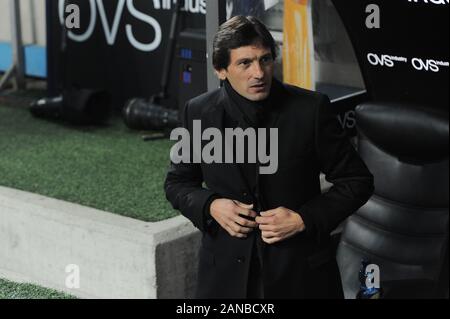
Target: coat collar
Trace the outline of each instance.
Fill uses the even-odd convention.
[[[225,129],[224,119],[225,113],[226,113],[234,119],[238,121],[240,127],[244,129],[249,127],[245,120],[243,118],[241,113],[237,111],[235,107],[232,107],[230,98],[227,93],[224,87],[223,87],[218,90],[218,100],[206,110],[203,116],[204,127],[214,127],[219,128],[223,133]],[[273,128],[277,127],[277,122],[280,115],[282,99],[281,98],[284,88],[283,84],[274,78],[270,98],[271,102],[267,105],[266,116],[266,128]]]
[[[244,129],[248,128],[248,124],[240,118],[239,114],[234,113],[235,108],[231,107],[231,102],[226,92],[225,88],[221,87],[218,91],[218,98],[216,101],[209,105],[203,114],[202,119],[202,129],[213,127],[218,128],[224,135],[225,129],[225,124],[224,119],[226,113],[238,120],[239,126]],[[281,111],[282,95],[282,91],[284,87],[282,83],[275,79],[273,80],[273,88],[271,94],[271,102],[268,107],[269,107],[266,114],[266,128],[276,128]],[[247,189],[247,192],[251,193],[252,192],[244,176],[241,165],[229,165],[228,167],[232,170],[231,174],[235,174],[241,181],[241,185]]]

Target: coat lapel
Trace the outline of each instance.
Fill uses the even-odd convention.
[[[230,99],[227,95],[225,89],[222,87],[219,92],[219,95],[217,103],[213,103],[212,107],[208,107],[202,117],[202,128],[203,130],[210,127],[218,128],[221,132],[223,137],[225,135],[225,115],[226,113],[234,119],[238,121],[240,127],[245,130],[249,127],[240,112],[236,111],[236,108],[232,107]],[[272,103],[270,103],[270,107],[266,113],[265,128],[276,128],[278,119],[280,115],[280,110],[276,103],[282,84],[277,81],[274,81],[274,91],[272,97]],[[252,192],[243,172],[242,171],[241,165],[231,164],[223,164],[222,168],[227,170],[227,175],[245,188],[248,193]]]
[[[239,114],[230,113],[234,109],[230,107],[230,102],[227,96],[224,88],[222,87],[219,93],[219,98],[216,104],[212,107],[207,110],[202,117],[202,130],[211,127],[217,128],[221,131],[223,138],[225,135],[225,114],[227,113],[234,118]],[[232,164],[221,164],[221,170],[226,170],[226,175],[236,183],[244,188],[247,193],[252,192],[249,188],[248,184],[240,167],[240,165]],[[246,124],[242,119],[238,119],[239,125]],[[246,127],[242,127],[244,130]]]

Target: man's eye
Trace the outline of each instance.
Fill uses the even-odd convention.
[[[250,65],[250,61],[242,61],[240,64],[244,66],[246,66]]]
[[[270,57],[263,57],[262,59],[261,57],[261,62],[265,64],[271,62],[272,62],[272,58]]]

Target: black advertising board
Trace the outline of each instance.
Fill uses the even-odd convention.
[[[449,76],[449,0],[332,0],[338,11],[349,34],[359,61],[368,92],[372,99],[406,103],[448,110],[449,98],[448,94]]]
[[[53,65],[49,65],[49,83],[52,88],[70,85],[89,88],[105,88],[112,93],[115,108],[121,108],[129,97],[148,97],[159,91],[162,68],[167,46],[173,0],[74,0],[69,2],[80,6],[81,29],[69,31],[66,54],[61,57],[61,26],[64,0],[47,0],[51,3],[50,28],[54,40],[49,42],[48,52]],[[369,95],[372,99],[397,101],[448,109],[448,59],[449,51],[448,0],[332,0],[341,16],[349,34],[359,61]],[[205,28],[206,0],[187,0],[182,28]],[[169,90],[173,99],[167,103],[175,108],[179,76],[178,66],[173,65]],[[379,28],[368,27],[367,22],[374,22],[374,14],[379,14]],[[232,10],[236,12],[241,10],[237,1]],[[253,4],[255,10],[259,7]]]
[[[61,26],[64,19],[64,0],[49,0],[48,4],[52,39],[49,43],[48,53],[51,58],[49,71],[50,92],[54,94],[60,87],[74,86],[84,88],[105,89],[111,93],[114,108],[119,109],[123,107],[126,100],[133,97],[148,97],[159,92],[164,58],[165,59],[172,14],[174,5],[172,0],[73,0],[69,3],[78,5],[80,9],[80,28],[69,30],[65,54],[61,54]],[[183,9],[180,28],[205,28],[206,0],[187,0]],[[177,108],[178,70],[175,61],[172,70],[169,91],[171,97],[167,103],[169,107]]]

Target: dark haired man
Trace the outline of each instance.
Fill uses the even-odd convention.
[[[373,177],[349,142],[340,126],[327,97],[318,93],[283,84],[273,78],[274,61],[277,52],[275,42],[266,27],[257,18],[238,16],[231,19],[221,26],[214,40],[213,63],[217,74],[224,84],[222,88],[200,96],[187,103],[184,114],[184,126],[188,132],[193,132],[193,121],[200,120],[203,128],[216,128],[223,132],[227,128],[276,128],[278,132],[278,168],[274,174],[261,174],[259,162],[229,163],[172,163],[166,178],[165,189],[168,200],[202,232],[198,277],[197,298],[342,298],[339,273],[329,235],[343,220],[366,202],[373,192]],[[319,178],[320,171],[325,173],[327,180],[334,184],[327,193],[321,194]]]

